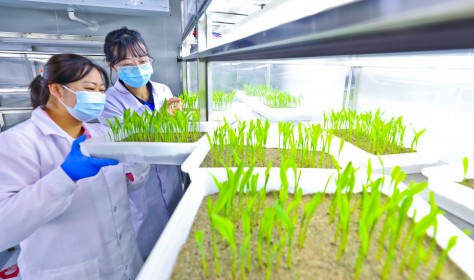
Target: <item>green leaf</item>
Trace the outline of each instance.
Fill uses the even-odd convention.
[[[213,225],[219,232],[227,241],[231,247],[236,248],[234,232],[234,224],[229,219],[213,214],[211,217]]]
[[[463,164],[464,176],[463,178],[465,181],[466,177],[467,174],[469,161],[467,157],[464,157],[463,160]]]

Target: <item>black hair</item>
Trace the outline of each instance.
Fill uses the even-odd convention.
[[[147,56],[152,58],[149,54],[147,46],[143,38],[139,32],[135,30],[128,29],[127,27],[122,27],[122,28],[109,32],[105,38],[104,49],[105,58],[110,67],[127,58],[127,51],[134,57],[142,57]]]
[[[105,70],[88,59],[82,56],[74,54],[58,54],[51,57],[44,66],[43,73],[35,77],[29,86],[32,107],[35,108],[44,105],[49,101],[50,93],[48,85],[54,83],[60,84],[62,85],[78,81],[88,75],[93,69],[97,69],[101,75],[107,89],[109,85],[109,80]]]

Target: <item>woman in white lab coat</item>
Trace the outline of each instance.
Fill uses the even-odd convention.
[[[152,61],[145,43],[139,32],[123,27],[109,33],[105,38],[104,51],[107,61],[112,71],[118,72],[118,78],[115,84],[107,90],[107,99],[104,111],[99,120],[102,124],[107,125],[106,118],[121,117],[125,110],[129,108],[140,113],[146,110],[159,110],[166,99],[171,113],[182,108],[180,99],[173,96],[170,90],[166,85],[150,81],[151,76],[153,72]],[[167,165],[152,165],[148,179],[143,189],[129,194],[132,214],[132,221],[141,253],[143,257],[147,258],[183,194],[182,180],[179,166]]]
[[[72,54],[53,55],[45,65],[43,74],[36,77],[30,85],[31,99],[34,110],[30,119],[0,134],[0,252],[19,243],[21,250],[18,262],[22,280],[107,279],[134,279],[142,265],[142,260],[135,240],[131,223],[127,191],[140,187],[146,178],[147,166],[134,166],[132,183],[124,175],[124,167],[115,160],[92,158],[82,154],[79,144],[89,136],[93,137],[99,135],[98,124],[92,125],[84,122],[94,119],[102,112],[105,101],[104,92],[108,83],[104,70],[84,57]]]

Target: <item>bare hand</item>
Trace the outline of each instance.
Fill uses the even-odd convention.
[[[174,115],[174,112],[180,110],[178,111],[182,110],[182,103],[180,98],[175,97],[171,97],[171,98],[167,100],[167,102],[168,112],[172,115]]]

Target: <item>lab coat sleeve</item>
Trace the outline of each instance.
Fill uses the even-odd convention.
[[[112,123],[116,122],[114,117],[116,117],[122,122],[123,109],[116,106],[114,102],[110,101],[113,97],[107,97],[107,101],[103,111],[101,115],[100,115],[98,119],[101,124],[104,125],[109,126],[107,119],[109,119]]]
[[[164,89],[164,94],[166,99],[171,99],[169,98],[173,97],[173,95],[169,87],[165,85],[163,85]]]
[[[0,238],[0,252],[16,245],[26,238],[45,223],[56,217],[65,211],[71,203],[74,192],[77,186],[59,166],[41,178],[40,171],[40,160],[33,143],[23,135],[7,132],[0,134],[0,167],[0,176],[1,180],[0,189],[0,231],[2,238]]]

